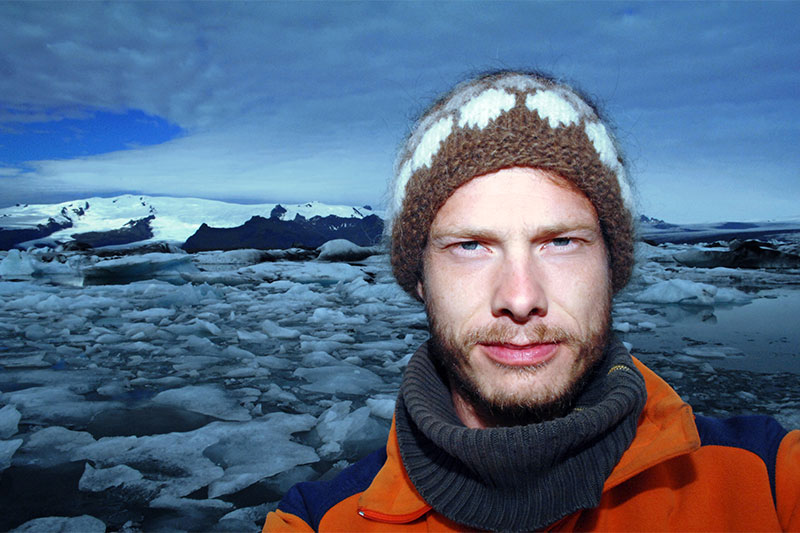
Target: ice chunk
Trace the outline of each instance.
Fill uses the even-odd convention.
[[[284,391],[279,385],[272,383],[269,389],[262,394],[262,399],[266,401],[294,403],[298,403],[298,398],[292,393],[288,391]]]
[[[43,532],[58,533],[105,533],[106,529],[105,523],[94,517],[87,515],[83,515],[76,517],[49,517],[37,518],[26,522],[10,533],[39,533]]]
[[[339,364],[339,360],[324,351],[318,350],[317,351],[313,351],[304,356],[301,361],[302,366],[311,368],[316,367],[321,367],[325,365],[334,365]]]
[[[359,455],[367,452],[385,441],[387,431],[370,418],[370,407],[361,407],[350,413],[351,401],[343,401],[335,404],[320,415],[316,430],[320,438],[324,443],[319,450],[320,455],[327,459],[333,459],[338,457],[343,453],[348,454]]]
[[[300,337],[300,332],[297,330],[285,328],[272,321],[267,319],[261,323],[262,330],[270,337],[281,339],[292,339]]]
[[[233,508],[233,504],[229,502],[217,499],[206,499],[182,498],[167,494],[163,494],[150,501],[150,508],[181,510],[214,509],[220,509],[224,510]]]
[[[223,354],[227,356],[235,359],[244,360],[251,360],[255,358],[255,355],[251,352],[235,346],[228,346],[223,350]]]
[[[5,439],[12,436],[18,432],[18,424],[21,418],[21,415],[14,405],[5,405],[0,411],[0,439]]]
[[[87,492],[102,492],[110,488],[115,487],[134,484],[143,479],[143,475],[138,471],[126,465],[118,465],[113,467],[96,469],[87,463],[79,482],[79,490]]]
[[[106,437],[73,451],[73,460],[87,459],[93,462],[96,468],[110,468],[121,464],[125,464],[141,472],[144,478],[135,484],[145,492],[176,497],[186,496],[223,476],[223,469],[208,459],[203,453],[206,448],[218,442],[232,424],[226,423],[214,422],[196,430],[138,437],[129,436],[121,437]],[[164,472],[170,472],[169,476],[165,476]]]
[[[15,439],[11,440],[0,440],[0,472],[1,472],[10,466],[12,457],[23,443],[23,439]]]
[[[350,411],[351,401],[343,401],[335,404],[320,415],[316,430],[324,444],[320,451],[323,457],[334,457],[342,451],[341,445],[348,436],[357,432],[367,422],[370,412],[369,407],[363,407],[352,413]]]
[[[255,331],[237,330],[237,336],[239,341],[243,342],[256,344],[261,343],[268,340],[268,336],[262,333]]]
[[[357,245],[346,239],[334,239],[325,243],[316,249],[320,252],[317,259],[324,261],[358,261],[382,251],[380,247],[364,247]]]
[[[366,404],[370,409],[372,414],[381,418],[392,420],[394,413],[396,401],[394,397],[389,398],[383,397],[378,397],[376,398],[370,398],[366,400]]]
[[[3,402],[15,404],[27,421],[35,422],[56,421],[62,423],[66,420],[77,422],[85,422],[98,412],[109,408],[121,406],[118,402],[86,401],[84,397],[71,391],[69,386],[48,385],[50,386],[33,387],[0,395]]]
[[[303,389],[311,391],[332,394],[353,394],[360,395],[384,385],[383,380],[377,375],[369,370],[346,364],[330,366],[325,366],[317,368],[298,368],[293,374],[312,383],[302,386]]]
[[[33,259],[27,254],[15,249],[11,249],[6,256],[0,263],[0,277],[11,280],[16,279],[26,279],[33,275],[36,270],[33,263]]]
[[[51,332],[44,327],[38,324],[31,324],[25,328],[24,333],[26,338],[37,341],[45,339],[51,336]]]
[[[159,393],[151,401],[164,405],[179,407],[191,411],[216,417],[222,420],[237,421],[247,421],[251,419],[248,410],[239,405],[237,401],[227,396],[223,390],[213,385],[197,385],[167,390]]]
[[[145,280],[158,279],[165,280],[175,283],[186,283],[180,273],[194,274],[200,272],[192,262],[192,256],[164,253],[147,253],[145,254],[128,256],[120,258],[101,261],[83,269],[83,273],[86,279],[120,282],[129,282],[137,280]]]
[[[289,437],[291,433],[310,430],[317,422],[315,418],[309,415],[294,415],[283,413],[271,413],[259,420],[231,428],[219,442],[205,450],[204,454],[225,468],[224,476],[209,485],[209,497],[213,498],[237,492],[264,478],[289,470],[299,465],[317,462],[319,458],[313,449],[307,446],[291,441]]]
[[[60,426],[51,426],[39,430],[31,434],[20,451],[19,460],[26,465],[33,465],[46,468],[70,461],[77,450],[95,442],[94,438],[87,432],[74,431]],[[79,453],[77,458],[81,458]]]
[[[657,303],[677,303],[689,305],[712,306],[717,303],[744,303],[753,299],[744,293],[735,289],[719,289],[715,286],[682,279],[673,279],[659,282],[650,286],[634,297],[636,302]]]
[[[690,356],[706,359],[722,359],[733,356],[745,356],[741,351],[732,348],[721,346],[695,346],[684,348],[682,352]]]
[[[342,311],[320,307],[314,310],[313,315],[307,320],[312,323],[331,324],[365,324],[367,319],[363,315],[347,316]]]

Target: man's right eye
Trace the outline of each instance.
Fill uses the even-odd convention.
[[[481,244],[476,241],[464,241],[466,242],[462,242],[458,245],[461,249],[469,251],[473,251],[477,250],[480,246],[480,245]]]

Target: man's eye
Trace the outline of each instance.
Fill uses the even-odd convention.
[[[568,237],[558,237],[560,238],[556,238],[551,241],[554,246],[559,247],[567,246],[572,243],[572,239]]]
[[[476,250],[477,250],[480,245],[477,241],[467,241],[469,242],[465,242],[459,243],[460,248],[471,251]]]

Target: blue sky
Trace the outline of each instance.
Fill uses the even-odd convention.
[[[537,68],[571,81],[596,98],[614,122],[634,178],[641,212],[671,221],[760,220],[800,217],[800,2],[568,2],[38,2],[1,2],[0,7],[0,206],[51,202],[124,193],[198,197],[243,202],[298,202],[317,200],[330,203],[382,205],[396,150],[419,112],[456,82],[485,70],[505,68]]]

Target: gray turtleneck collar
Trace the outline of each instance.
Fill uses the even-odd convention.
[[[646,400],[645,383],[628,352],[616,338],[612,338],[604,357],[593,377],[579,397],[575,408],[563,418],[525,426],[478,429],[466,428],[456,416],[449,391],[428,355],[427,344],[421,346],[411,359],[404,375],[396,411],[397,436],[404,466],[417,491],[436,510],[450,519],[473,528],[504,531],[539,530],[578,510],[597,507],[605,481],[634,437],[638,419]]]

